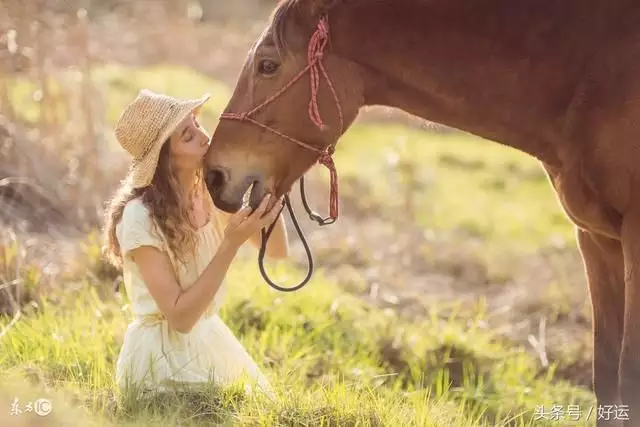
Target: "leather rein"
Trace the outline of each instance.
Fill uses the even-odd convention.
[[[327,73],[323,62],[326,46],[329,40],[329,28],[327,16],[323,15],[319,20],[317,27],[309,42],[307,55],[308,64],[283,87],[260,104],[247,112],[234,113],[230,112],[221,114],[220,119],[234,120],[255,125],[280,137],[318,154],[317,162],[327,167],[330,173],[330,185],[329,216],[325,219],[311,209],[307,201],[304,186],[304,175],[299,180],[301,198],[304,207],[311,220],[322,226],[332,224],[338,219],[339,201],[337,172],[333,158],[335,145],[331,144],[324,149],[319,149],[300,140],[290,136],[255,119],[255,114],[273,102],[296,83],[308,72],[310,76],[311,94],[308,109],[309,118],[322,131],[327,129],[320,116],[317,98],[321,75],[325,79],[334,99],[340,122],[340,135],[344,130],[344,122],[342,110],[336,91]],[[273,288],[282,292],[290,292],[298,290],[307,284],[311,277],[314,266],[312,253],[295,215],[288,194],[284,196],[286,206],[291,217],[295,229],[302,242],[308,261],[307,275],[298,285],[288,288],[277,285],[268,276],[264,267],[264,258],[268,241],[275,226],[277,219],[266,229],[261,230],[262,241],[258,256],[258,261],[260,272],[265,281]]]

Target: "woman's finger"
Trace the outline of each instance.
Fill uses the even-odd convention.
[[[252,207],[248,206],[241,209],[235,213],[229,218],[229,222],[235,225],[237,225],[246,220],[251,213],[251,208]]]
[[[268,205],[270,198],[272,197],[271,194],[267,194],[263,199],[258,207],[251,215],[250,219],[257,219],[261,218],[265,211]]]

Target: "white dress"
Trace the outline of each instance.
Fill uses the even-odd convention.
[[[170,386],[182,385],[193,386],[211,381],[222,386],[243,379],[255,382],[269,397],[275,397],[267,379],[242,345],[217,314],[225,292],[224,282],[208,309],[189,333],[184,334],[171,329],[149,292],[135,264],[129,255],[129,251],[140,246],[153,246],[166,252],[164,240],[154,232],[150,215],[140,199],[134,199],[125,206],[122,221],[117,225],[116,232],[123,256],[123,276],[126,292],[130,299],[134,319],[128,326],[116,367],[116,381],[121,389],[133,384],[143,390],[165,390]],[[195,255],[185,266],[180,265],[178,269],[179,284],[184,290],[192,285],[213,257],[221,240],[220,223],[211,218],[198,232],[199,241]],[[174,258],[170,257],[175,267]]]

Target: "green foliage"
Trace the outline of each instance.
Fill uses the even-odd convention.
[[[220,390],[213,386],[201,392],[174,395],[157,405],[159,397],[139,400],[117,393],[113,379],[115,362],[130,315],[126,297],[103,301],[93,289],[82,289],[63,305],[43,302],[39,313],[16,324],[0,342],[0,372],[13,372],[37,379],[38,387],[69,390],[84,397],[82,404],[93,414],[105,412],[110,422],[134,421],[142,426],[154,419],[190,420],[196,425],[220,419],[241,421],[250,425],[468,425],[520,425],[530,425],[536,405],[577,404],[585,407],[593,402],[590,393],[539,374],[536,362],[523,351],[493,341],[491,331],[482,330],[483,313],[466,321],[443,318],[435,307],[431,316],[420,321],[408,322],[384,311],[372,308],[353,297],[345,294],[332,282],[318,275],[309,287],[293,295],[278,295],[260,281],[254,262],[243,260],[234,266],[229,277],[230,295],[221,315],[265,370],[282,398],[274,405],[258,395],[238,395],[238,389]],[[280,274],[293,275],[300,272],[280,266]]]

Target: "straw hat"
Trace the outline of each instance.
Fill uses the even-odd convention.
[[[154,175],[162,146],[183,119],[192,113],[198,113],[203,104],[210,98],[209,93],[195,100],[180,100],[167,95],[159,94],[144,88],[137,96],[125,109],[119,118],[115,126],[115,135],[119,143],[133,158],[129,171],[128,178],[134,188],[146,187],[150,184]]]

